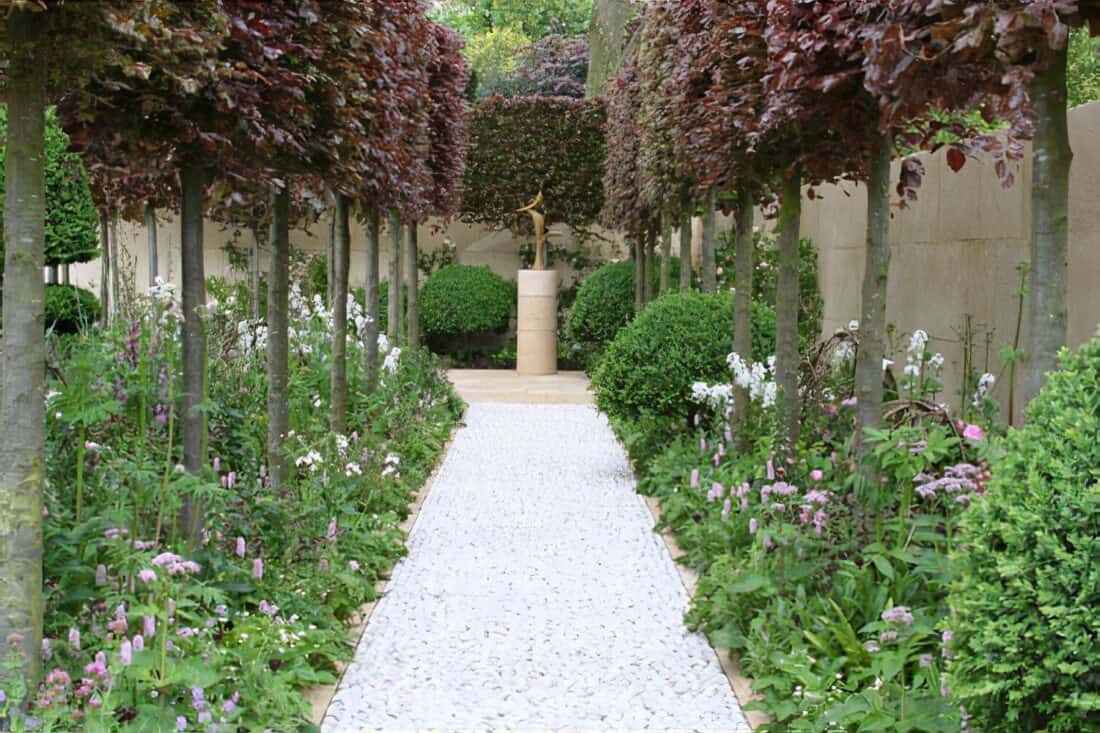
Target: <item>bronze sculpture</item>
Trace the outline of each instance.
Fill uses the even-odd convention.
[[[545,239],[561,236],[561,232],[545,230],[545,215],[535,209],[545,201],[541,190],[536,197],[526,206],[515,211],[518,213],[528,213],[532,218],[535,232],[536,248],[533,270],[540,271],[545,269]]]

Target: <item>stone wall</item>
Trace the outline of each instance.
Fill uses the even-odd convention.
[[[963,351],[962,335],[969,315],[974,333],[975,368],[1001,373],[1001,350],[1013,341],[1017,317],[1018,266],[1029,260],[1031,164],[1029,150],[1013,187],[1004,190],[989,162],[970,160],[958,175],[947,167],[944,154],[925,156],[927,171],[917,203],[894,211],[890,229],[892,254],[886,319],[898,328],[897,346],[903,350],[908,332],[921,327],[932,336],[932,347],[946,355],[950,377],[945,398],[950,405],[958,405]],[[1071,138],[1075,154],[1071,186],[1069,288],[1070,342],[1073,347],[1094,336],[1100,323],[1100,209],[1096,202],[1100,186],[1100,102],[1070,111]],[[805,203],[802,231],[819,248],[820,282],[825,303],[823,331],[827,334],[859,316],[866,218],[866,189],[858,184],[818,187],[819,200]],[[1004,379],[997,392],[1003,403],[1008,393]]]

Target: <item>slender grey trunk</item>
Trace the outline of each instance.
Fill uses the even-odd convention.
[[[158,250],[158,236],[156,214],[156,208],[150,203],[146,203],[145,208],[145,224],[147,233],[148,251],[148,283],[150,287],[154,286],[159,273]]]
[[[712,293],[717,292],[716,234],[716,222],[717,190],[713,187],[707,191],[704,204],[702,241],[701,246],[701,283],[703,292]]]
[[[418,223],[412,220],[408,225],[407,245],[403,261],[405,273],[407,309],[406,326],[409,349],[415,351],[420,348],[418,274],[417,264],[418,254]]]
[[[798,338],[799,294],[799,243],[801,208],[801,174],[797,170],[784,180],[780,213],[778,272],[776,304],[777,337],[776,350],[776,382],[778,390],[777,407],[778,424],[784,446],[788,448],[793,447],[798,439],[800,424],[800,405],[798,389],[800,360]]]
[[[110,221],[110,245],[112,266],[111,275],[112,323],[116,320],[121,313],[122,299],[121,262],[118,229],[119,218],[116,214]]]
[[[868,181],[867,225],[864,275],[861,300],[861,317],[858,334],[859,340],[855,372],[855,393],[858,400],[856,441],[861,453],[863,449],[863,430],[879,428],[881,422],[883,394],[883,361],[885,357],[887,288],[890,259],[889,223],[890,215],[890,168],[892,149],[892,138],[883,137],[874,156]]]
[[[372,393],[377,389],[379,373],[379,352],[378,343],[380,332],[380,309],[379,296],[380,262],[380,212],[376,206],[368,206],[366,214],[367,219],[365,227],[366,253],[365,260],[366,266],[365,309],[367,322],[364,336],[365,384],[368,393]]]
[[[251,297],[250,307],[253,320],[259,320],[260,316],[261,258],[261,235],[259,229],[252,229],[253,239],[253,243],[250,261]]]
[[[110,324],[110,311],[112,304],[110,294],[110,283],[111,271],[109,225],[109,215],[107,210],[101,210],[99,218],[99,235],[101,251],[100,256],[101,269],[100,276],[100,287],[101,323],[105,328]]]
[[[329,227],[326,257],[326,296],[327,302],[330,306],[334,303],[335,290],[336,248],[339,246],[336,240],[337,234],[337,220],[339,213],[334,209],[329,223]]]
[[[668,292],[670,286],[671,270],[671,256],[672,230],[669,216],[666,211],[661,217],[661,263],[659,287],[658,293],[662,295]]]
[[[0,399],[0,633],[0,640],[20,638],[18,645],[25,661],[21,671],[29,690],[35,690],[41,675],[41,644],[43,620],[43,499],[45,472],[45,395],[44,290],[45,209],[44,148],[47,63],[42,49],[43,21],[39,13],[16,9],[7,18],[9,60],[6,71],[6,100],[9,112],[7,144],[3,310],[3,387]],[[1,669],[0,686],[11,690],[13,670]]]
[[[692,257],[692,218],[690,213],[685,213],[681,218],[679,235],[680,245],[679,251],[680,255],[680,290],[685,291],[690,290],[692,285],[693,266]]]
[[[194,162],[186,162],[180,169],[181,203],[180,217],[181,233],[181,281],[183,320],[181,331],[183,386],[181,398],[182,418],[183,466],[187,472],[196,476],[200,475],[206,463],[205,439],[206,421],[202,408],[206,393],[206,341],[203,317],[206,301],[203,241],[203,194],[205,175],[203,168]],[[181,535],[194,547],[200,547],[204,521],[204,511],[201,498],[189,493],[184,496],[180,519]]]
[[[1046,373],[1058,368],[1058,351],[1066,345],[1068,333],[1068,310],[1067,289],[1068,277],[1069,187],[1073,154],[1068,133],[1067,112],[1067,50],[1054,51],[1048,67],[1038,73],[1032,85],[1032,100],[1038,122],[1033,142],[1032,225],[1030,244],[1031,265],[1029,273],[1028,330],[1022,397],[1025,405],[1038,394],[1045,381]]]
[[[634,310],[636,314],[640,313],[644,307],[645,303],[644,294],[645,266],[644,247],[642,243],[643,235],[639,235],[633,242],[634,278],[634,295],[635,305]]]
[[[733,350],[749,365],[752,361],[752,296],[753,292],[754,260],[753,226],[754,222],[754,196],[749,188],[739,191],[737,202],[734,261],[735,279]],[[737,427],[736,436],[738,447],[742,450],[749,450],[752,444],[747,421],[750,404],[749,390],[734,385],[734,419]]]
[[[289,430],[288,374],[289,370],[288,307],[289,291],[289,192],[286,187],[272,191],[271,233],[269,239],[271,250],[271,263],[268,281],[267,322],[268,332],[268,431],[267,444],[272,488],[278,490],[289,475],[284,452],[283,442]]]
[[[64,263],[61,270],[62,274],[62,280],[63,284],[67,285],[71,285],[71,275],[70,270],[71,266],[70,263]]]
[[[348,288],[350,261],[350,240],[349,199],[342,194],[337,194],[334,216],[335,226],[332,274],[332,287],[333,328],[332,339],[332,364],[330,376],[331,396],[331,426],[334,433],[345,434],[347,426],[348,381],[347,376],[347,334]]]
[[[401,280],[401,252],[403,248],[402,235],[402,224],[396,210],[389,210],[387,222],[390,238],[388,250],[387,269],[388,294],[387,313],[387,337],[392,347],[397,345],[401,334],[402,293]]]
[[[644,299],[647,304],[653,301],[656,269],[656,256],[655,252],[656,232],[656,228],[651,228],[646,233],[644,241],[645,268],[644,289]]]

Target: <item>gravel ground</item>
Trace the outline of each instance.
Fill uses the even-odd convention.
[[[464,427],[457,433],[411,535],[409,556],[396,568],[385,595],[376,608],[324,720],[322,733],[358,733],[371,730],[503,731],[563,730],[580,731],[664,730],[749,731],[714,652],[702,636],[687,632],[681,618],[689,599],[643,500],[635,494],[629,464],[603,417],[586,405],[471,404]]]

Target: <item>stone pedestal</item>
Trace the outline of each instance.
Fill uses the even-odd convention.
[[[526,376],[550,375],[557,373],[557,305],[559,274],[553,270],[539,271],[522,269],[518,274],[517,355],[517,373]]]

